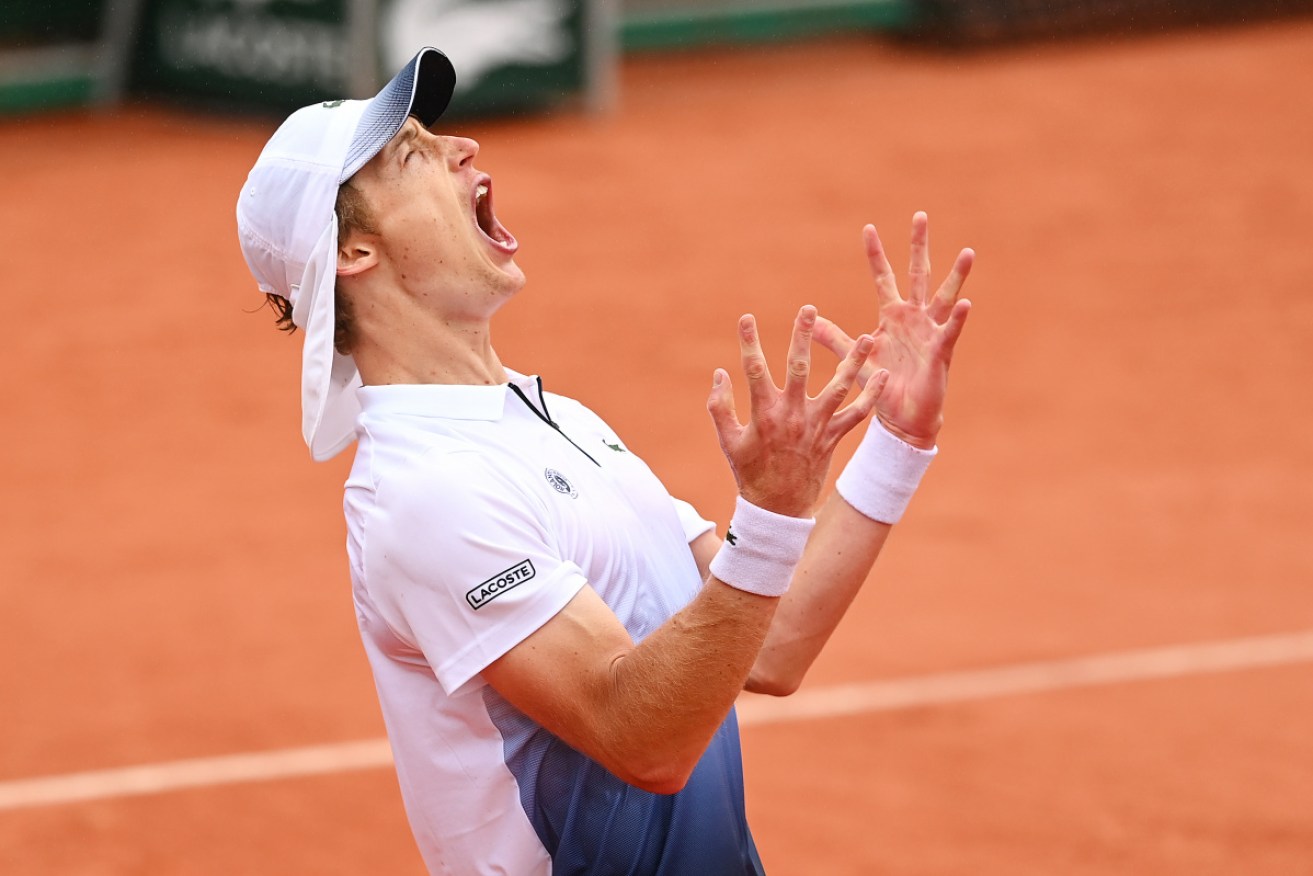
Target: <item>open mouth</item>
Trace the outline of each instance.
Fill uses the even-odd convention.
[[[481,175],[476,183],[473,194],[475,223],[482,235],[499,251],[509,254],[514,253],[518,248],[517,241],[496,218],[493,205],[492,182],[489,176]]]

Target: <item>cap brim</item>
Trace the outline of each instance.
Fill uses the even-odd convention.
[[[358,124],[338,182],[344,183],[379,152],[401,128],[407,117],[413,114],[427,127],[431,127],[448,108],[455,86],[455,71],[445,54],[433,47],[424,47],[370,102]]]
[[[415,86],[413,91],[410,110],[426,127],[430,127],[445,113],[454,92],[456,80],[454,68],[445,54],[436,48],[427,47],[419,51],[411,66],[415,67]]]

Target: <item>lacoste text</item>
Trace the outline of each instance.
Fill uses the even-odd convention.
[[[533,578],[536,573],[531,561],[527,559],[522,562],[496,575],[473,588],[466,593],[466,598],[472,608],[476,610],[511,589]]]

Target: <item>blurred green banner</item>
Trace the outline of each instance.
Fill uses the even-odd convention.
[[[328,97],[365,96],[380,86],[420,48],[430,44],[446,51],[457,69],[458,84],[451,111],[460,114],[504,112],[547,105],[580,93],[586,85],[584,0],[383,0],[358,4],[352,0],[148,0],[140,25],[133,75],[133,89],[223,104],[286,111]]]
[[[106,0],[0,0],[0,47],[31,47],[56,43],[91,41],[97,37]]]

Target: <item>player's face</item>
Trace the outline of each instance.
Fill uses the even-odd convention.
[[[381,256],[390,264],[395,278],[407,291],[471,311],[470,315],[489,313],[524,284],[524,275],[513,259],[519,244],[493,214],[492,178],[473,167],[480,145],[471,139],[430,133],[412,116],[384,149],[351,179],[364,196],[379,236]]]

